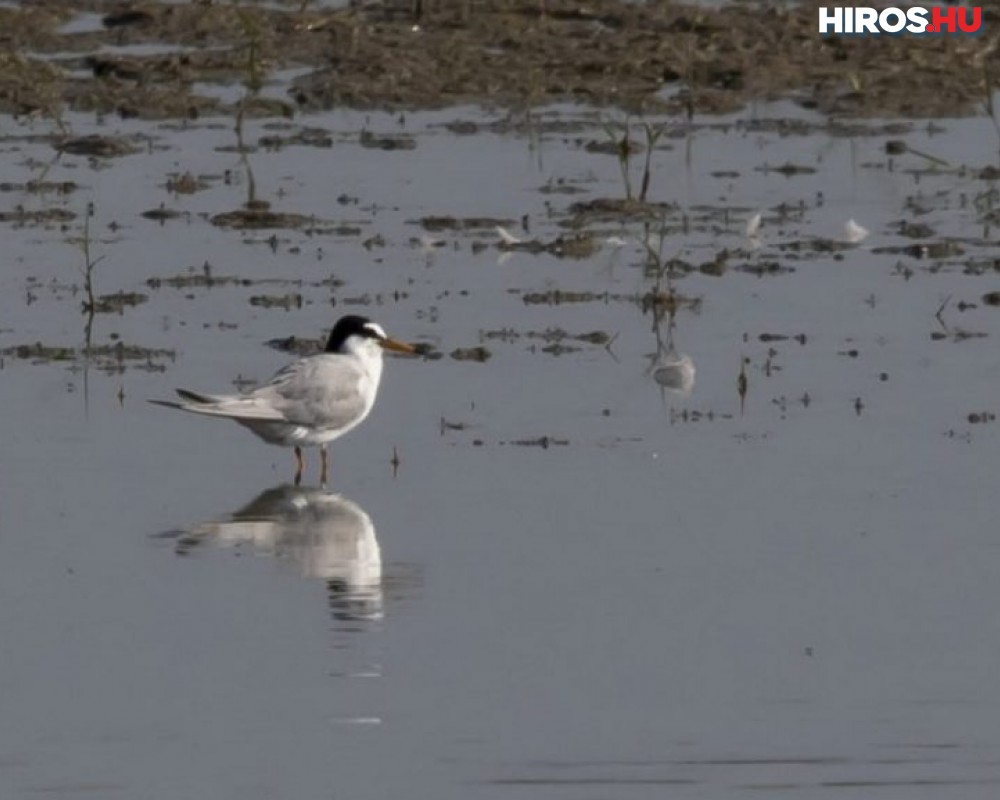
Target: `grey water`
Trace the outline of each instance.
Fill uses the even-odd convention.
[[[604,137],[596,114],[564,106],[507,127],[502,114],[470,108],[404,116],[335,112],[286,124],[248,123],[247,141],[322,128],[332,146],[260,146],[241,160],[227,119],[177,125],[71,118],[73,131],[130,138],[138,152],[112,160],[55,154],[35,124],[4,119],[2,182],[73,181],[79,188],[64,195],[5,189],[0,211],[68,209],[71,222],[5,222],[0,289],[0,699],[0,795],[160,798],[610,797],[995,798],[997,787],[1000,554],[995,523],[997,311],[984,297],[1000,288],[992,226],[997,187],[976,172],[996,160],[986,119],[866,124],[846,135],[810,118],[801,130],[769,123],[802,114],[779,104],[683,130],[653,154],[650,199],[666,204],[662,255],[699,267],[728,251],[727,268],[650,272],[642,226],[630,218],[595,223],[596,253],[581,259],[498,249],[495,227],[428,229],[422,217],[493,218],[513,237],[549,241],[566,234],[571,202],[624,196],[617,160],[582,147]],[[332,447],[332,485],[319,488],[314,452],[302,488],[291,487],[292,457],[228,423],[169,412],[144,402],[183,387],[217,392],[266,378],[290,357],[264,344],[279,337],[318,337],[345,312],[370,314],[394,336],[431,346],[441,358],[390,359],[372,418]],[[80,237],[88,202],[97,293],[141,292],[146,302],[92,319],[89,337],[113,356],[87,357]],[[315,218],[307,229],[235,230],[210,224],[212,215],[241,208],[251,188],[275,210]],[[360,132],[411,137],[416,147],[389,151],[362,146]],[[641,300],[670,289],[685,299],[672,315]],[[170,192],[167,182],[187,172],[205,187],[191,195]],[[892,139],[942,160],[885,153]],[[537,302],[558,292],[590,293],[587,302]],[[852,218],[871,235],[848,244],[842,227]],[[451,358],[453,350],[482,346],[485,362]],[[140,214],[163,206],[180,214],[161,223]],[[922,237],[905,236],[900,222],[927,224]],[[117,342],[146,350],[114,360]],[[751,241],[745,225],[759,211],[763,222]],[[27,346],[73,349],[57,359]],[[791,163],[814,171],[791,175],[773,169]],[[260,300],[298,294],[285,307]]]

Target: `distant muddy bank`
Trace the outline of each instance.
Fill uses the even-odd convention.
[[[565,0],[488,0],[373,3],[365,7],[324,10],[309,2],[254,4],[121,4],[56,0],[18,8],[0,7],[0,113],[58,117],[68,109],[158,120],[240,112],[262,118],[337,107],[415,109],[471,103],[520,108],[566,101],[617,107],[633,113],[718,113],[735,111],[749,103],[788,97],[825,114],[866,117],[942,117],[982,113],[1000,70],[992,30],[1000,19],[992,8],[984,9],[984,36],[940,36],[822,37],[817,32],[816,7],[731,6],[707,8],[660,2],[644,4],[614,0],[594,0],[585,6]]]

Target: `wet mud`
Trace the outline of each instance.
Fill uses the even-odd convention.
[[[414,4],[398,0],[330,10],[308,2],[278,2],[267,4],[151,3],[121,12],[102,2],[51,2],[36,6],[0,8],[0,110],[8,114],[59,117],[69,110],[152,119],[188,119],[240,111],[249,117],[285,117],[334,108],[422,109],[474,103],[522,109],[564,101],[614,107],[634,113],[685,115],[732,112],[750,103],[793,97],[803,107],[838,116],[931,117],[973,114],[994,87],[999,57],[990,37],[818,37],[813,6],[703,6],[599,0],[586,6],[564,1],[489,0]],[[361,146],[391,150],[415,148],[410,136],[364,133]],[[228,98],[203,88],[241,83],[256,88],[253,98]],[[120,155],[119,144],[66,142],[63,146],[96,150],[102,156]],[[292,75],[290,85],[262,95],[279,74]],[[987,30],[999,21],[994,8],[983,8]],[[452,131],[473,134],[477,124],[455,122]],[[322,137],[309,143],[329,147]]]

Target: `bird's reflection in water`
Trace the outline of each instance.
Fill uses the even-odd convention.
[[[183,556],[205,541],[212,541],[229,546],[250,545],[255,551],[269,553],[297,565],[304,576],[324,580],[327,586],[331,614],[338,621],[370,621],[382,619],[384,607],[380,550],[371,518],[359,505],[344,497],[322,489],[283,485],[264,491],[245,506],[220,520],[200,523],[180,533],[176,541],[176,552]]]
[[[652,370],[652,374],[655,382],[664,388],[682,397],[688,397],[693,390],[695,379],[695,368],[693,360],[686,354],[678,353],[672,343],[657,357]]]
[[[666,321],[666,333],[662,329],[664,320],[662,312],[654,314],[654,328],[657,348],[650,371],[655,382],[664,389],[681,397],[689,397],[693,390],[695,381],[695,363],[689,355],[678,352],[674,340],[675,325],[674,310],[671,310]]]

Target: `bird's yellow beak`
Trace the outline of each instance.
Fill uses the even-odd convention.
[[[416,348],[406,343],[387,337],[386,338],[377,340],[383,349],[395,352],[409,354],[413,354],[416,352]]]

